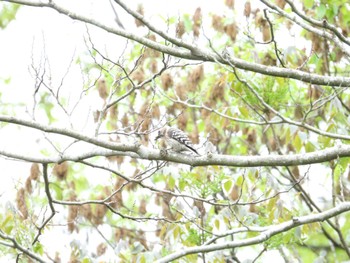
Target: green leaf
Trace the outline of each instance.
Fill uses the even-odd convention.
[[[339,165],[336,165],[334,172],[334,180],[337,181],[338,181],[340,177],[343,173],[344,171],[341,165],[337,164]]]
[[[350,158],[346,157],[348,158],[343,158],[339,159],[338,164],[339,165],[343,168],[344,172],[345,171],[349,164]]]
[[[315,151],[315,147],[310,141],[307,141],[306,145],[305,143],[305,151],[307,152],[311,152]]]
[[[13,223],[13,216],[14,215],[11,214],[7,215],[5,219],[2,223],[1,225],[1,229],[7,234],[10,234],[13,228],[13,225],[10,223]]]
[[[79,176],[81,177],[77,178],[74,179],[76,190],[79,192],[89,188],[89,182],[85,176]]]
[[[223,185],[224,191],[227,193],[229,193],[230,189],[231,189],[233,184],[232,181],[233,180],[226,180]]]
[[[185,16],[184,14],[183,20],[185,27],[185,31],[188,32],[192,30],[192,22],[191,18],[187,13]]]
[[[320,19],[324,17],[326,13],[327,9],[325,5],[321,4],[316,10],[317,17]]]
[[[50,189],[54,191],[55,193],[55,199],[60,200],[64,199],[63,198],[63,193],[62,189],[59,185],[55,183],[51,183],[50,185]]]
[[[0,28],[5,28],[11,21],[15,19],[17,12],[20,6],[21,5],[14,4],[2,3],[0,6],[0,18],[1,16],[0,23]]]
[[[293,143],[294,146],[298,152],[300,151],[303,145],[302,146],[302,142],[300,137],[297,133],[294,138]]]
[[[332,123],[327,127],[326,131],[329,132],[333,132],[335,128],[335,125]]]
[[[169,189],[174,189],[175,185],[175,179],[171,176],[169,176],[168,179],[168,183]]]
[[[330,147],[331,143],[331,138],[322,136],[319,136],[318,138],[318,142],[325,148]]]
[[[194,229],[192,228],[190,228],[189,231],[189,235],[186,240],[190,245],[199,245],[201,240],[200,235],[200,233]]]
[[[9,77],[1,80],[3,80],[5,82],[3,83],[7,85],[10,84],[11,80],[11,77]]]
[[[220,229],[220,220],[216,219],[214,220],[214,224],[216,228],[216,229]]]
[[[33,251],[38,254],[42,255],[44,251],[43,248],[43,247],[40,242],[36,242],[34,246],[33,247]]]
[[[181,232],[181,231],[180,227],[176,226],[175,226],[173,230],[173,235],[175,240],[180,236]]]
[[[180,191],[183,191],[187,185],[186,181],[184,180],[180,180],[179,183],[179,187]]]
[[[309,8],[308,9],[313,7],[314,3],[314,0],[304,0],[304,4],[305,8]]]
[[[239,107],[239,110],[241,114],[242,114],[244,118],[249,118],[249,112],[247,108],[248,107]]]
[[[243,176],[238,176],[237,181],[236,179],[236,184],[239,186],[241,186],[243,182]]]
[[[142,254],[138,257],[138,261],[136,262],[145,263],[147,262],[146,259],[146,258],[144,254]]]
[[[204,121],[200,121],[198,124],[198,128],[199,132],[200,132],[204,131],[206,126]]]

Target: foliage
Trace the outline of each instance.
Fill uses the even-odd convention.
[[[11,21],[15,19],[16,15],[17,12],[20,6],[20,5],[4,3],[1,3],[0,8],[0,18],[1,16],[0,24],[0,28],[2,29],[6,28]]]
[[[140,4],[135,10],[144,17],[156,19],[166,30],[160,32],[141,17],[123,31],[107,30],[128,40],[114,39],[101,45],[101,35],[107,37],[106,27],[63,11],[63,15],[98,26],[99,30],[88,25],[84,29],[84,49],[73,54],[67,69],[51,68],[49,53],[28,65],[33,78],[32,95],[23,102],[2,104],[0,120],[0,131],[19,126],[18,130],[9,130],[36,142],[33,154],[23,154],[13,141],[12,154],[0,147],[0,155],[29,163],[27,176],[21,175],[11,188],[17,194],[11,197],[10,206],[3,204],[0,220],[0,255],[25,260],[35,257],[19,246],[46,260],[79,262],[154,262],[182,250],[200,249],[171,259],[180,262],[237,262],[246,260],[264,262],[277,253],[276,260],[297,259],[302,262],[315,262],[323,258],[330,262],[349,260],[349,214],[345,213],[300,224],[297,219],[307,215],[316,217],[327,210],[350,201],[349,155],[339,154],[335,158],[327,157],[325,151],[334,149],[337,144],[348,145],[350,94],[347,89],[350,16],[348,1],[248,1],[242,2],[226,0],[218,13],[201,8],[167,18],[148,14]],[[186,132],[200,154],[196,156],[189,153],[176,154],[170,149],[164,150],[164,142],[154,142],[158,130],[166,125],[174,126]],[[0,15],[4,17],[1,26],[4,30],[11,30],[7,23],[14,19],[19,6],[3,4]],[[12,81],[6,80],[0,90],[1,99],[8,94]],[[343,85],[329,85],[329,77],[343,77]],[[291,222],[293,226],[269,235],[264,233]],[[53,248],[50,243],[57,234],[65,241]],[[23,111],[28,115],[16,121],[5,116],[23,116]],[[309,153],[317,153],[315,159],[307,158]],[[195,166],[186,165],[186,160],[192,160]],[[298,16],[296,24],[289,16]],[[196,50],[187,47],[195,43]],[[291,166],[287,158],[294,158]],[[211,55],[202,55],[203,49]]]

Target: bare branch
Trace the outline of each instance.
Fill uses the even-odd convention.
[[[161,44],[135,34],[127,32],[119,28],[115,28],[104,24],[90,17],[71,12],[71,11],[51,1],[47,2],[38,2],[22,0],[1,0],[3,1],[26,5],[41,7],[49,7],[64,15],[76,20],[88,23],[106,31],[135,41],[148,47],[170,55],[182,58],[194,60],[200,60],[210,62],[219,62],[227,65],[231,64],[240,69],[246,70],[266,75],[287,78],[296,79],[308,83],[314,84],[335,86],[350,87],[350,78],[348,77],[326,76],[305,72],[299,70],[282,68],[271,66],[266,66],[261,64],[249,62],[238,58],[231,57],[228,62],[216,54],[206,49],[200,48],[194,45],[186,44],[182,44],[177,47],[173,47]]]
[[[336,27],[328,22],[327,20],[323,20],[321,21],[317,20],[305,15],[305,14],[298,10],[292,1],[288,0],[284,0],[291,6],[293,12],[299,16],[304,20],[312,24],[313,25],[331,30],[341,41],[350,46],[350,42],[344,35],[340,33]]]
[[[37,260],[37,262],[43,263],[47,263],[48,261],[45,260],[28,249],[19,244],[13,237],[7,235],[0,230],[0,238],[11,241],[10,242],[10,243],[0,241],[0,245],[2,245],[13,248],[21,252],[31,258]]]
[[[46,225],[50,222],[53,217],[55,216],[56,212],[53,205],[53,200],[50,192],[49,185],[47,169],[47,164],[43,164],[43,174],[45,187],[45,191],[48,201],[51,212],[51,213],[49,216],[43,223],[39,228],[38,226],[38,232],[33,241],[32,244],[33,245],[38,241],[41,234]]]
[[[350,49],[346,40],[344,44],[344,37],[343,39],[342,37],[340,42],[339,38],[335,38],[333,34],[327,32],[323,29],[319,29],[314,26],[314,25],[319,23],[314,20],[307,19],[306,21],[310,22],[312,21],[313,25],[304,22],[304,21],[299,19],[300,15],[300,13],[296,13],[299,15],[297,16],[294,15],[296,9],[291,5],[293,12],[294,13],[290,14],[273,4],[269,1],[263,0],[259,0],[263,3],[270,8],[276,11],[281,15],[296,23],[297,24],[308,31],[318,35],[327,39],[331,41],[341,49],[348,56],[350,56]],[[322,27],[330,29],[332,28],[332,26],[328,24],[326,20],[325,19],[322,23]],[[337,36],[341,35],[338,32]],[[301,17],[304,19],[305,20],[305,17]],[[333,33],[335,32],[332,29]]]
[[[247,246],[261,243],[271,238],[271,237],[302,225],[308,224],[316,222],[321,222],[325,220],[343,213],[350,211],[350,202],[346,202],[341,204],[336,207],[323,212],[317,214],[313,214],[305,216],[293,218],[292,220],[276,225],[271,225],[268,229],[257,236],[252,238],[248,238],[244,240],[233,241],[219,244],[207,245],[200,246],[183,249],[178,252],[173,253],[160,259],[155,262],[159,263],[163,263],[172,261],[190,254],[200,253],[221,250]]]

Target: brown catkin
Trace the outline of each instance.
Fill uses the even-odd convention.
[[[80,207],[79,211],[81,215],[89,221],[92,219],[92,211],[91,204],[85,204],[81,206]]]
[[[214,14],[212,17],[212,26],[215,30],[219,32],[223,32],[224,30],[223,19],[224,18],[218,15]]]
[[[121,121],[123,129],[124,128],[128,126],[129,124],[129,119],[127,114],[125,113],[122,118]]]
[[[188,114],[186,111],[184,112],[178,116],[177,121],[177,125],[180,130],[185,130],[187,125],[188,119]]]
[[[198,208],[198,209],[201,214],[201,216],[204,216],[206,212],[203,202],[204,201],[198,200],[194,200],[193,205]]]
[[[111,118],[113,120],[117,120],[118,118],[118,105],[117,103],[115,104],[109,108],[110,119]]]
[[[59,180],[63,180],[66,179],[68,172],[68,163],[66,162],[64,162],[60,164],[55,164],[54,168],[53,169],[53,173]]]
[[[276,4],[279,8],[284,9],[284,8],[286,4],[285,0],[277,0],[276,3]]]
[[[153,104],[152,109],[152,117],[153,117],[157,119],[161,118],[160,117],[160,109],[158,104]]]
[[[139,209],[139,213],[142,215],[145,215],[147,213],[146,204],[147,206],[147,201],[144,199],[142,199],[140,203]]]
[[[68,230],[71,234],[74,230],[77,230],[77,228],[75,225],[75,219],[77,218],[78,214],[78,210],[79,206],[74,205],[70,205],[69,207],[68,205],[68,213],[67,222]],[[76,196],[74,193],[70,195],[69,201],[76,201]],[[72,186],[70,187],[74,188],[76,187]]]
[[[105,101],[108,96],[108,91],[106,83],[106,80],[102,78],[97,81],[97,86],[100,98],[101,97]]]
[[[233,9],[234,9],[235,1],[236,0],[225,0],[225,5],[230,8]]]
[[[244,16],[248,18],[250,16],[251,12],[251,4],[249,0],[245,2],[244,11]]]
[[[216,81],[213,87],[213,89],[211,93],[210,94],[210,100],[216,101],[221,100],[221,102],[224,98],[226,82],[226,78],[227,77],[223,76]]]
[[[185,32],[185,26],[183,21],[179,21],[176,26],[176,37],[178,38],[182,38],[182,37]]]
[[[17,207],[20,212],[21,218],[23,219],[27,219],[28,217],[28,210],[25,199],[25,190],[24,188],[20,188],[17,192],[16,201]]]
[[[33,180],[37,180],[39,178],[40,172],[39,164],[38,163],[34,163],[31,165],[30,174],[30,179]]]
[[[196,89],[200,81],[203,79],[204,75],[204,69],[203,65],[202,65],[195,67],[190,73],[188,77],[188,81],[189,89],[190,92],[194,92]]]
[[[27,193],[31,194],[33,190],[32,187],[31,179],[29,176],[26,180],[25,185],[25,189]]]
[[[101,255],[105,254],[105,253],[107,249],[107,245],[105,243],[101,243],[97,246],[96,251],[97,256],[101,256]]]
[[[264,43],[265,42],[267,42],[271,40],[271,33],[270,26],[266,20],[263,24],[262,29],[262,34]]]
[[[199,6],[195,11],[195,12],[192,18],[193,24],[193,29],[192,27],[193,33],[193,35],[196,37],[198,37],[200,32],[200,29],[202,21],[202,14],[201,9]]]
[[[145,79],[145,74],[143,69],[141,68],[140,68],[136,70],[130,75],[132,76],[130,76],[132,80],[136,81],[136,84],[138,84],[142,83]]]
[[[103,223],[103,220],[105,215],[107,211],[107,207],[104,205],[96,205],[96,207],[94,215],[92,219],[93,223],[96,223],[94,224],[99,225]]]
[[[174,83],[173,80],[172,75],[171,77],[170,73],[166,72],[161,75],[161,84],[164,90],[166,91],[171,87],[172,87]]]
[[[235,41],[238,33],[238,28],[236,24],[237,23],[230,23],[232,24],[225,25],[224,28],[224,32],[229,36],[233,43]]]

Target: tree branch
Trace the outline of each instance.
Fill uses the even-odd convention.
[[[350,41],[342,34],[338,31],[337,27],[329,23],[325,19],[321,21],[314,19],[311,17],[306,15],[297,9],[297,8],[291,0],[285,0],[290,6],[293,12],[306,21],[313,25],[331,30],[341,41],[350,46]]]
[[[315,214],[299,217],[294,218],[291,220],[277,225],[273,225],[259,235],[255,237],[242,240],[227,242],[220,244],[207,245],[194,247],[183,249],[178,252],[173,253],[160,259],[155,262],[159,263],[163,263],[172,261],[190,254],[200,253],[242,247],[258,244],[270,239],[271,237],[276,235],[287,231],[301,225],[308,224],[316,222],[321,222],[325,220],[338,215],[342,213],[350,211],[350,202],[346,202],[341,204],[336,207],[321,213]]]
[[[350,56],[350,51],[348,43],[343,41],[346,38],[341,38],[341,41],[328,32],[324,30],[316,28],[314,25],[319,23],[315,22],[318,20],[310,19],[305,19],[300,13],[296,12],[296,8],[291,5],[293,12],[292,14],[296,14],[299,16],[294,16],[286,12],[269,1],[265,0],[259,0],[263,3],[270,8],[274,10],[284,17],[285,17],[293,21],[300,26],[306,30],[315,34],[321,37],[323,37],[333,42],[337,46],[348,56]],[[322,27],[329,29],[334,32],[334,28],[332,29],[331,25],[328,24],[326,20],[323,21]],[[313,25],[310,25],[301,20],[297,18],[300,17],[305,20],[311,23],[311,20]],[[337,35],[339,38],[339,31]]]
[[[19,119],[19,118],[0,115],[0,122],[5,122],[9,123],[16,124],[27,127],[36,129],[44,132],[58,134],[63,135],[79,140],[99,146],[108,149],[120,151],[131,151],[136,152],[138,147],[139,146],[135,145],[120,143],[109,142],[94,138],[81,133],[77,132],[73,130],[46,125],[42,124],[29,120]]]
[[[340,145],[328,148],[324,150],[320,150],[313,152],[289,155],[245,156],[237,156],[214,154],[195,156],[185,154],[181,154],[169,151],[165,154],[158,150],[140,146],[135,152],[129,151],[107,151],[105,156],[128,156],[136,159],[155,160],[159,160],[190,165],[191,166],[207,166],[214,165],[236,167],[250,167],[273,166],[288,166],[303,165],[326,162],[343,157],[350,157],[350,145],[346,145],[340,144]],[[54,157],[50,158],[46,157],[37,157],[9,152],[9,151],[0,150],[0,154],[7,157],[31,162],[44,163],[60,163],[64,161],[77,161],[96,156],[104,156],[103,151],[90,152],[80,155],[73,156],[69,155],[63,155],[59,157]],[[131,147],[131,145],[125,144],[126,146]]]
[[[53,218],[56,213],[55,208],[54,210],[53,200],[50,191],[49,187],[49,183],[47,169],[47,164],[43,164],[43,173],[45,188],[45,190],[49,205],[51,212],[51,213],[49,216],[38,229],[38,232],[33,241],[32,244],[33,245],[37,242],[42,232],[45,227],[50,221]]]
[[[0,245],[2,245],[16,249],[20,251],[24,254],[33,259],[37,260],[37,262],[44,263],[49,262],[47,261],[35,254],[33,252],[26,248],[22,246],[12,237],[7,235],[0,230],[0,238],[7,240],[8,240],[12,243],[2,242],[0,240]]]
[[[350,77],[342,77],[324,76],[293,69],[280,68],[273,66],[266,66],[261,64],[249,62],[238,58],[231,57],[228,62],[213,52],[206,49],[202,49],[194,45],[182,42],[176,47],[167,46],[137,35],[124,30],[103,24],[94,19],[80,14],[74,13],[62,6],[58,5],[52,1],[46,2],[38,2],[23,0],[0,0],[2,1],[37,7],[47,7],[56,10],[56,11],[73,19],[90,24],[113,34],[121,36],[125,38],[133,40],[148,47],[173,56],[186,59],[195,60],[199,60],[209,62],[219,62],[227,65],[231,64],[240,69],[259,73],[265,75],[287,78],[291,78],[312,84],[335,86],[350,87]]]

